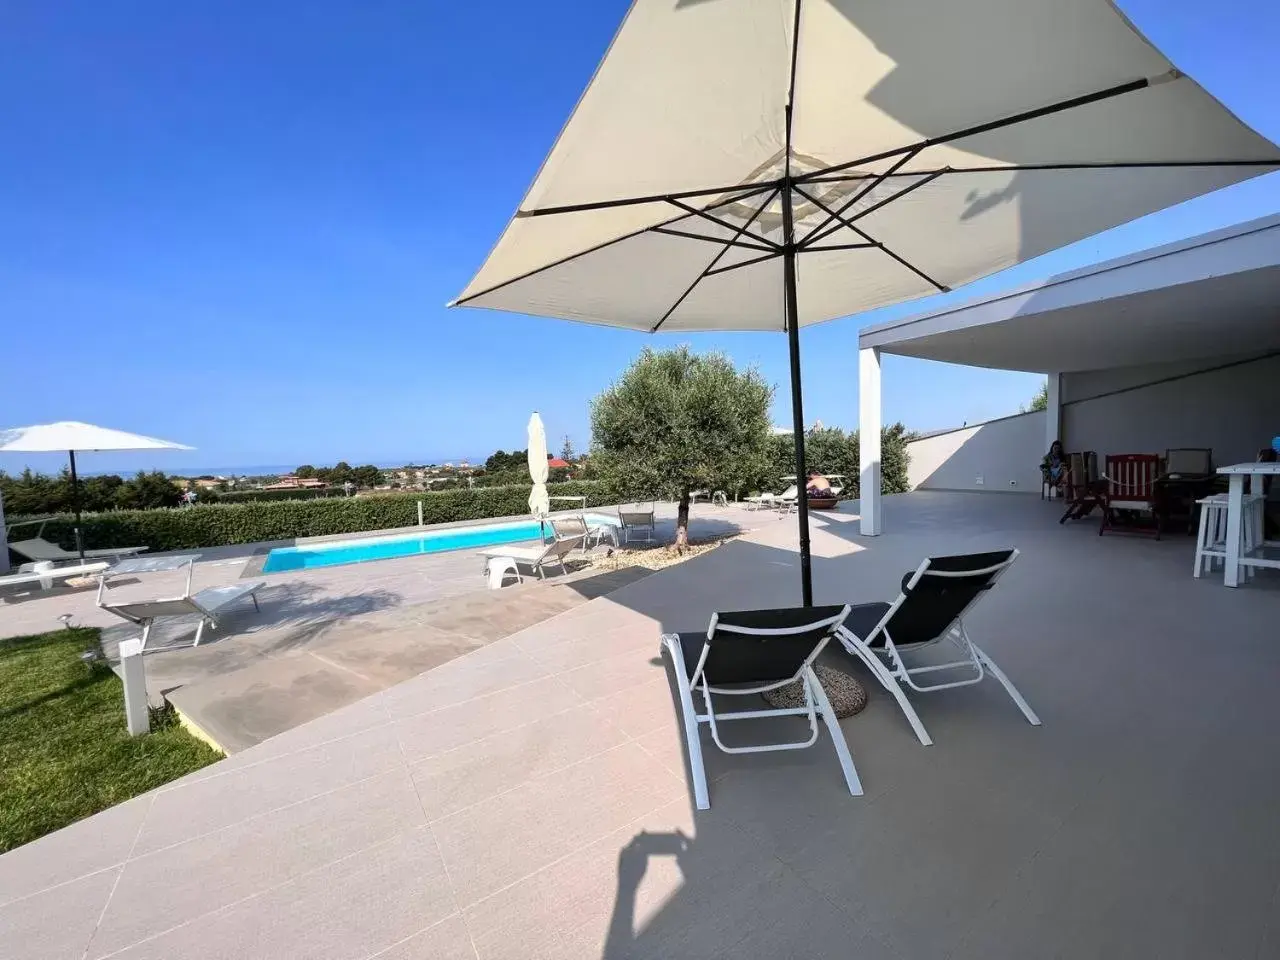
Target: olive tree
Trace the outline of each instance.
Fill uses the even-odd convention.
[[[716,353],[698,355],[684,347],[667,351],[645,350],[619,380],[591,403],[592,469],[621,496],[674,498],[678,504],[676,546],[682,552],[687,545],[690,492],[696,489],[738,489],[767,471],[770,457],[770,406],[774,390],[753,367],[740,373],[726,356]]]

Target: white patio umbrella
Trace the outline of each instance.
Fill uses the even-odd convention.
[[[535,411],[532,415],[528,424],[528,438],[527,461],[533,486],[528,501],[531,513],[541,521],[549,514],[550,503],[546,484],[549,474],[545,428],[539,414]]]
[[[1279,167],[1280,149],[1244,125],[1149,43],[1109,0],[636,0],[506,232],[456,303],[648,331],[787,330],[798,475],[805,476],[798,327],[949,289],[1166,206]],[[811,602],[807,506],[801,496],[799,514],[803,597]]]
[[[67,421],[0,431],[0,452],[68,452],[73,506],[75,517],[75,539],[81,562],[85,559],[81,528],[81,513],[79,484],[76,467],[76,451],[177,449],[192,450],[190,446],[145,436],[79,422]]]

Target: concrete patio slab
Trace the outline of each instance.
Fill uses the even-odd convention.
[[[24,871],[23,849],[0,858],[1,905],[0,954],[51,957],[152,956],[565,958],[796,957],[1270,957],[1280,903],[1280,772],[1273,761],[1280,648],[1273,640],[1280,579],[1266,574],[1237,592],[1191,576],[1191,542],[1099,538],[1091,525],[1057,526],[1057,505],[1017,496],[914,494],[887,501],[885,537],[862,540],[849,511],[820,520],[829,554],[814,561],[818,601],[888,599],[923,555],[1016,544],[1024,554],[969,621],[970,633],[1014,679],[1045,722],[1032,728],[995,683],[913,698],[936,744],[920,747],[892,699],[838,649],[823,655],[859,676],[870,693],[867,709],[842,723],[867,795],[850,797],[825,734],[810,751],[728,756],[704,739],[712,809],[691,809],[684,750],[665,665],[655,662],[660,630],[703,626],[712,610],[794,603],[798,590],[794,536],[778,525],[619,589],[231,757],[141,800],[149,815],[112,811],[32,845],[53,853],[90,829],[113,838],[62,870]],[[736,737],[786,737],[788,724],[746,721]],[[102,916],[95,933],[78,922]],[[386,903],[367,899],[379,883]]]

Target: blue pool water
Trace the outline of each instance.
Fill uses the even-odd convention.
[[[429,530],[418,533],[352,541],[339,541],[272,549],[263,567],[263,573],[269,573],[364,562],[508,543],[540,540],[543,527],[536,521],[519,521],[475,527]],[[588,522],[617,524],[616,518],[588,514]]]

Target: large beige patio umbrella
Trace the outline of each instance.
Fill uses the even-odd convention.
[[[190,446],[145,436],[79,422],[67,421],[0,431],[0,452],[68,452],[69,459],[72,499],[75,518],[75,541],[81,564],[85,559],[81,523],[80,493],[76,465],[76,451],[172,450],[193,450]]]
[[[528,424],[528,438],[527,461],[533,486],[528,501],[531,513],[541,521],[549,514],[550,502],[546,485],[549,473],[545,428],[538,412],[534,411]]]
[[[1157,51],[1109,0],[635,0],[612,44],[497,246],[455,303],[648,331],[787,330],[798,475],[805,475],[798,328],[951,288],[1142,215],[1280,166],[1280,149],[1251,130]],[[799,512],[803,598],[811,601],[807,506],[802,496]]]

